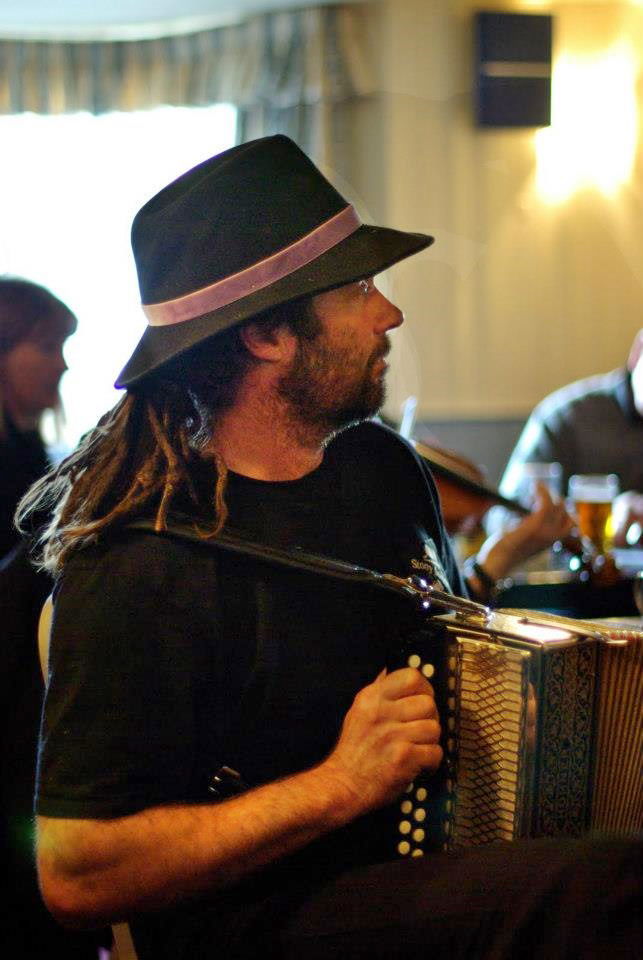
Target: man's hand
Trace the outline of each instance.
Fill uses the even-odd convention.
[[[533,511],[508,530],[493,535],[486,540],[478,553],[478,561],[493,580],[497,580],[506,576],[516,567],[532,556],[549,547],[558,540],[564,540],[573,530],[574,522],[568,513],[562,500],[553,498],[545,485],[540,483],[537,486],[536,498]]]
[[[612,511],[614,530],[614,543],[616,547],[633,546],[641,542],[643,535],[643,494],[633,491],[628,491],[619,495],[614,501]]]
[[[439,745],[440,727],[433,690],[429,682],[415,669],[409,667],[387,674],[384,670],[373,683],[359,691],[345,718],[337,745],[323,765],[327,773],[337,779],[354,798],[362,813],[393,801],[422,770],[436,770],[442,760],[442,750]]]

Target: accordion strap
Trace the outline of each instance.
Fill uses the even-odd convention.
[[[490,612],[489,608],[470,600],[453,595],[428,583],[420,577],[403,578],[393,574],[377,572],[371,569],[319,554],[308,552],[298,547],[290,549],[275,547],[249,540],[229,532],[209,538],[200,535],[197,529],[189,523],[173,522],[159,531],[152,519],[140,519],[127,524],[126,529],[139,529],[161,535],[192,541],[207,547],[214,547],[226,551],[263,560],[278,566],[299,570],[357,584],[371,586],[401,595],[421,603],[425,612],[431,606],[454,611],[484,623]]]
[[[275,547],[249,540],[230,533],[221,533],[209,538],[203,536],[189,523],[173,522],[158,531],[153,520],[141,519],[127,524],[126,529],[138,529],[164,536],[195,542],[205,547],[216,548],[227,552],[259,559],[279,566],[322,575],[340,580],[379,587],[393,592],[416,596],[418,591],[403,579],[387,574],[381,574],[371,569],[318,554],[308,552],[298,547],[288,549]]]

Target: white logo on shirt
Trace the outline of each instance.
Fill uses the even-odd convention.
[[[425,578],[432,582],[438,581],[442,588],[451,594],[452,590],[450,584],[435,543],[433,539],[424,535],[423,538],[424,556],[420,559],[413,558],[410,562],[414,571],[424,574]]]

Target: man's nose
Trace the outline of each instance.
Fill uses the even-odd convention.
[[[400,326],[404,321],[404,313],[382,293],[378,291],[381,302],[379,306],[378,317],[378,332],[385,332]]]

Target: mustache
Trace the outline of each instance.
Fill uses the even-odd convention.
[[[375,348],[375,349],[371,355],[369,363],[373,364],[379,360],[384,358],[390,353],[391,347],[391,343],[390,338],[386,335],[383,336],[381,345]]]

